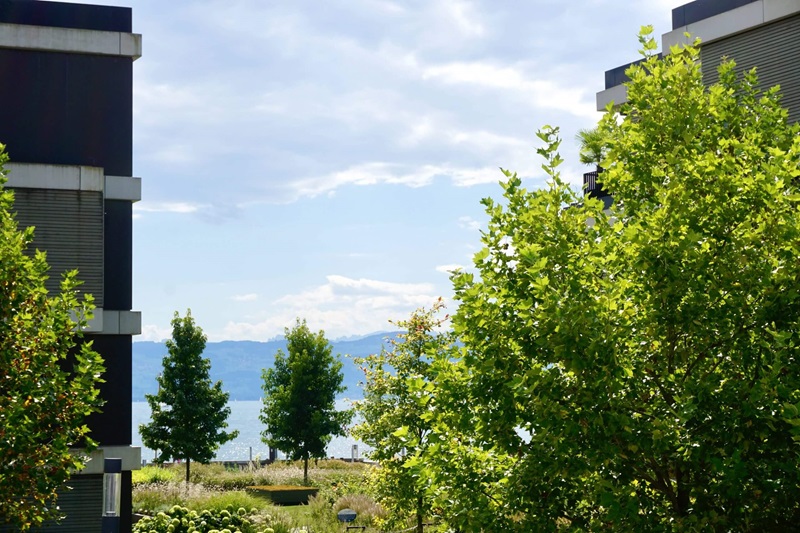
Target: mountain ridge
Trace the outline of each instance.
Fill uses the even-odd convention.
[[[261,389],[262,369],[273,367],[275,353],[280,349],[286,352],[286,339],[281,339],[266,341],[228,341],[208,342],[202,356],[211,360],[210,378],[213,382],[222,381],[224,391],[230,392],[230,401],[251,401],[261,399],[263,394]],[[363,379],[363,372],[358,368],[353,359],[380,352],[382,347],[389,347],[388,339],[394,339],[399,332],[380,332],[354,338],[330,341],[334,354],[339,354],[342,362],[343,383],[347,388],[341,397],[358,398],[363,396],[360,383]],[[156,376],[162,371],[162,359],[167,353],[165,342],[149,341],[136,341],[132,347],[132,362],[133,376],[132,401],[145,401],[145,394],[153,394],[157,392]]]

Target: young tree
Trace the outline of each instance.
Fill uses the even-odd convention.
[[[212,459],[219,446],[236,438],[239,431],[225,432],[230,409],[226,405],[230,395],[222,390],[222,382],[218,381],[212,385],[209,375],[210,361],[202,356],[206,343],[206,337],[200,327],[196,325],[188,309],[186,316],[181,318],[176,311],[171,322],[173,330],[172,338],[165,343],[169,353],[163,360],[163,373],[157,377],[159,388],[158,394],[145,395],[152,413],[150,423],[140,425],[140,434],[145,445],[159,452],[157,460],[162,462],[174,458],[184,459],[186,465],[185,474],[186,483],[190,478],[190,464],[192,460],[205,464]]]
[[[312,333],[305,322],[298,319],[294,328],[285,330],[288,356],[281,349],[276,353],[273,368],[263,370],[264,405],[261,411],[260,419],[267,427],[262,433],[262,439],[266,444],[289,454],[293,460],[303,459],[304,463],[304,483],[308,484],[308,458],[324,458],[326,447],[333,435],[345,435],[345,427],[352,418],[352,411],[336,411],[335,406],[336,395],[344,391],[341,360],[332,355],[332,347],[324,336],[324,332]]]
[[[431,502],[424,479],[420,479],[420,470],[413,467],[426,459],[432,423],[430,416],[431,387],[434,378],[433,363],[438,358],[449,358],[455,356],[452,335],[447,332],[437,332],[445,321],[435,317],[445,306],[440,298],[430,310],[417,309],[407,321],[400,321],[394,324],[405,331],[391,341],[392,350],[383,349],[380,353],[355,360],[365,371],[364,399],[355,403],[355,410],[364,420],[354,428],[353,434],[373,449],[369,457],[382,465],[375,473],[380,502],[389,512],[390,520],[403,524],[408,513],[415,515],[417,532],[422,533],[424,518],[431,513]]]
[[[459,306],[453,324],[466,348],[460,384],[471,414],[456,428],[489,451],[493,447],[514,461],[490,490],[509,518],[507,530],[530,531],[554,529],[640,531],[787,531],[800,521],[800,281],[800,189],[800,128],[790,125],[774,90],[760,91],[752,71],[737,81],[731,62],[721,65],[719,84],[703,86],[697,45],[676,49],[662,59],[651,55],[656,43],[644,35],[645,63],[629,68],[628,101],[618,114],[609,109],[601,125],[610,133],[604,183],[616,202],[607,212],[599,201],[579,197],[558,175],[557,130],[544,129],[542,154],[552,180],[547,190],[527,192],[515,174],[507,173],[503,202],[484,201],[491,219],[475,261],[478,277],[465,272],[453,276]],[[450,474],[464,478],[461,470],[479,467],[451,460]]]
[[[63,276],[60,294],[49,295],[45,285],[48,269],[45,253],[38,251],[32,254],[26,252],[33,238],[33,228],[19,230],[12,211],[14,193],[2,187],[6,180],[2,165],[7,159],[4,146],[0,145],[0,495],[0,522],[24,531],[51,518],[59,518],[55,491],[63,486],[71,471],[83,468],[84,458],[70,452],[71,448],[94,444],[88,437],[89,430],[84,423],[86,416],[99,410],[102,403],[97,386],[104,368],[101,357],[91,349],[91,343],[82,340],[81,332],[93,309],[91,295],[78,299],[79,282],[74,271]]]

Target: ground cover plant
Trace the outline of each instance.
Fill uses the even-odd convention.
[[[179,505],[175,505],[167,511],[146,517],[135,524],[133,528],[133,533],[284,533],[289,531],[288,526],[279,519],[275,519],[272,514],[262,513],[255,509],[236,508],[232,506],[221,510],[208,510],[196,511]]]

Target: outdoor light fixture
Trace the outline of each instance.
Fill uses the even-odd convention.
[[[356,519],[357,513],[353,510],[348,508],[340,510],[337,514],[337,517],[340,522],[347,523],[352,522]]]
[[[120,512],[122,459],[118,458],[104,458],[103,490],[102,525],[102,533],[119,533],[120,527]]]

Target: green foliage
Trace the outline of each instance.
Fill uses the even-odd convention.
[[[212,464],[208,465],[203,465],[192,469],[190,480],[195,483],[200,483],[207,487],[211,487],[223,490],[243,490],[249,486],[265,484],[271,484],[275,482],[274,477],[270,469],[264,468],[252,467],[241,470],[237,468],[227,468],[221,464]]]
[[[515,174],[507,173],[503,203],[485,200],[490,221],[474,263],[478,276],[463,271],[452,278],[460,307],[452,322],[465,347],[464,359],[443,369],[434,389],[437,454],[427,454],[437,502],[461,531],[549,531],[555,529],[633,531],[787,531],[800,520],[800,472],[797,468],[800,437],[800,190],[800,128],[790,125],[774,90],[760,91],[753,71],[737,81],[731,62],[721,65],[719,84],[703,86],[697,46],[675,49],[662,60],[652,55],[653,41],[643,34],[646,61],[629,69],[628,100],[619,114],[609,108],[600,127],[609,132],[604,185],[616,202],[607,212],[599,201],[578,197],[560,177],[557,129],[542,130],[544,167],[551,179],[547,189],[527,192]]]
[[[57,517],[56,492],[68,478],[71,471],[82,468],[85,457],[71,452],[71,448],[95,445],[88,437],[89,430],[83,421],[90,413],[97,412],[102,404],[97,385],[104,370],[102,359],[82,337],[81,333],[94,308],[90,294],[79,297],[77,271],[68,272],[62,279],[60,293],[49,296],[45,285],[48,269],[45,252],[25,253],[33,238],[33,228],[19,230],[12,211],[14,193],[2,187],[6,180],[2,166],[7,160],[4,146],[0,144],[0,370],[0,513],[0,520],[22,530],[41,524],[44,520]]]
[[[393,349],[355,360],[365,371],[364,399],[355,403],[356,409],[363,421],[354,428],[353,435],[371,447],[370,458],[380,463],[381,468],[374,472],[374,481],[379,501],[389,514],[389,526],[405,525],[407,516],[414,515],[417,531],[422,532],[424,518],[431,513],[431,502],[419,468],[415,468],[426,456],[431,429],[430,404],[434,375],[432,363],[438,358],[449,359],[454,353],[452,336],[448,333],[437,333],[445,321],[435,317],[445,306],[440,298],[430,310],[419,309],[406,321],[400,321],[394,324],[405,332],[390,342]]]
[[[427,483],[429,493],[433,501],[433,514],[442,519],[447,530],[470,531],[526,531],[515,526],[518,513],[515,500],[507,498],[508,476],[516,461],[514,451],[519,439],[515,417],[509,416],[508,405],[493,414],[492,410],[497,404],[487,404],[474,399],[481,392],[475,389],[472,380],[473,370],[461,359],[438,357],[433,362],[435,378],[431,396],[432,429],[428,439],[429,445],[424,456],[415,461],[415,468],[424,470],[420,477]],[[493,424],[491,434],[494,440],[488,440],[483,425],[485,420],[491,420]]]
[[[132,471],[132,486],[155,483],[167,483],[173,481],[177,481],[176,476],[176,470],[169,468],[164,468],[156,466],[145,466],[138,470]]]
[[[364,494],[349,494],[332,503],[323,497],[310,497],[307,505],[310,531],[316,532],[326,532],[337,533],[343,531],[342,523],[338,519],[337,512],[347,508],[356,512],[356,519],[347,525],[357,527],[361,526],[371,528],[376,526],[385,515],[385,511],[370,497]]]
[[[236,469],[226,470],[220,465],[198,465],[192,471],[192,480],[202,479],[202,483],[170,481],[155,481],[151,483],[135,483],[133,490],[133,507],[138,513],[154,516],[161,512],[168,513],[175,505],[199,512],[206,510],[214,512],[241,508],[250,509],[246,517],[258,531],[271,527],[277,533],[288,533],[294,528],[305,526],[316,532],[341,531],[340,524],[335,519],[335,512],[346,506],[359,511],[358,523],[369,525],[381,510],[365,493],[369,490],[365,477],[376,467],[366,464],[324,460],[312,465],[310,476],[320,488],[313,505],[301,506],[277,507],[265,499],[247,493],[243,490],[234,490],[224,487],[228,485],[244,486],[253,478],[270,479],[275,484],[290,484],[302,481],[302,474],[298,475],[297,464],[274,463],[265,467],[240,470]],[[179,467],[166,467],[160,470],[178,479],[181,473]]]
[[[336,412],[335,407],[336,394],[344,392],[341,360],[332,355],[332,347],[324,336],[324,332],[312,333],[305,322],[298,319],[293,329],[286,328],[288,357],[281,349],[276,354],[273,368],[263,370],[264,405],[259,418],[266,426],[261,439],[268,445],[283,451],[295,460],[302,459],[304,464],[304,484],[308,483],[308,458],[324,458],[326,447],[333,435],[345,435],[345,427],[353,417],[351,411]]]
[[[210,489],[225,490],[243,490],[247,487],[261,485],[298,485],[303,483],[302,462],[281,461],[263,466],[253,465],[242,469],[226,467],[219,463],[192,466],[190,482],[202,485]],[[349,463],[338,460],[319,460],[309,465],[309,479],[324,492],[330,486],[349,491],[362,489],[361,482],[365,476],[365,470],[371,469],[371,466],[363,463]],[[157,469],[163,472],[168,481],[177,481],[181,474],[179,470],[181,465],[170,465]],[[146,472],[156,469],[148,467],[142,470]],[[134,483],[138,475],[139,471],[134,472]],[[161,482],[163,479],[152,479],[151,482]],[[158,478],[162,475],[152,475]]]
[[[323,524],[327,526],[336,526],[338,521],[333,511],[331,503],[324,498],[322,498],[315,496],[311,496],[308,500],[308,507],[310,516],[316,524]]]
[[[373,526],[379,523],[385,523],[387,514],[384,508],[370,496],[362,493],[351,493],[343,496],[334,502],[332,509],[332,513],[336,516],[339,511],[346,509],[350,509],[356,512],[356,519],[353,525]]]
[[[201,509],[199,505],[194,505],[189,508],[197,510],[207,509],[213,512],[221,513],[223,510],[244,509],[250,509],[254,515],[258,509],[263,508],[263,505],[258,498],[246,493],[245,491],[212,491],[208,498],[203,504]]]
[[[276,504],[283,505],[307,504],[310,496],[314,496],[319,492],[317,488],[307,486],[285,485],[270,485],[266,486],[253,486],[247,488],[247,493],[267,499]]]
[[[167,511],[163,511],[151,517],[145,517],[135,524],[133,528],[133,533],[275,533],[274,529],[268,526],[263,528],[254,526],[250,519],[250,514],[258,514],[255,509],[249,511],[243,507],[230,506],[224,509],[214,509],[192,510],[182,506],[176,505]]]
[[[200,511],[207,509],[213,511],[220,511],[231,508],[240,508],[262,510],[270,510],[274,508],[258,497],[241,490],[220,490],[193,483],[181,482],[160,482],[149,484],[138,484],[133,487],[133,507],[136,512],[147,515],[154,515],[160,512],[165,512],[177,505],[193,510]]]
[[[579,159],[582,164],[600,167],[607,150],[607,143],[605,131],[599,127],[587,129],[580,129],[577,133],[575,139],[580,143]]]
[[[192,460],[204,463],[210,461],[220,445],[237,437],[239,431],[225,432],[230,411],[226,405],[230,395],[222,391],[222,383],[218,381],[212,385],[209,375],[210,361],[201,356],[207,340],[201,328],[195,324],[190,311],[186,315],[183,319],[176,312],[172,320],[173,334],[166,344],[169,354],[163,358],[163,374],[158,376],[159,392],[154,395],[145,395],[151,410],[151,422],[140,426],[142,441],[148,447],[159,451],[158,460],[162,462],[174,458],[184,459],[186,466],[186,482],[190,480],[190,464]]]

